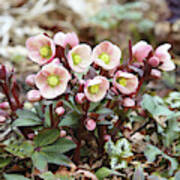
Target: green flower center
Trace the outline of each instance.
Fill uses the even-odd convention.
[[[110,56],[106,53],[103,52],[103,53],[99,55],[99,59],[101,59],[105,64],[109,64],[110,62]]]
[[[93,85],[88,88],[88,89],[91,94],[97,94],[99,91],[99,84],[95,84],[97,85]]]
[[[43,45],[40,49],[40,53],[41,57],[46,58],[46,59],[50,58],[52,54],[52,50],[51,50],[50,46],[46,45],[44,47]]]
[[[117,79],[117,82],[121,85],[125,87],[127,84],[127,79],[122,77],[121,77]]]
[[[58,76],[54,75],[50,75],[47,79],[48,85],[52,87],[53,88],[60,84],[60,81]]]
[[[72,57],[74,65],[78,65],[82,60],[82,58],[77,54],[73,54]]]

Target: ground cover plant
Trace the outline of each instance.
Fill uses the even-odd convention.
[[[58,32],[52,38],[45,34],[40,34],[27,39],[26,44],[29,59],[40,66],[39,72],[28,75],[25,82],[28,87],[26,99],[21,97],[21,86],[16,80],[14,70],[6,68],[2,63],[0,67],[0,84],[1,91],[4,95],[4,99],[0,104],[0,123],[6,130],[0,137],[1,145],[0,164],[1,178],[8,180],[25,180],[42,179],[46,180],[65,179],[106,179],[150,179],[165,179],[178,180],[180,176],[179,167],[180,144],[179,140],[180,136],[179,118],[180,114],[180,95],[178,91],[171,92],[165,96],[157,96],[155,91],[148,87],[148,82],[158,82],[163,72],[175,71],[175,66],[170,53],[171,45],[167,43],[154,48],[144,40],[133,44],[129,40],[129,50],[121,52],[120,45],[116,45],[108,41],[104,41],[92,47],[85,43],[81,43],[74,32],[68,33]]]

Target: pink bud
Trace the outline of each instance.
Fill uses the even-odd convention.
[[[111,136],[107,134],[105,136],[104,134],[104,139],[106,142],[110,140],[111,138]]]
[[[3,116],[0,116],[0,123],[4,123],[6,120],[7,119]]]
[[[33,102],[37,102],[41,100],[41,96],[40,91],[36,90],[31,90],[27,93],[27,97],[28,101]]]
[[[27,135],[29,139],[34,139],[35,134],[34,133],[30,133]]]
[[[31,86],[32,88],[35,84],[35,79],[36,75],[35,74],[32,74],[28,75],[25,81],[27,85]]]
[[[157,67],[159,64],[160,63],[159,58],[158,58],[155,56],[154,56],[150,58],[148,62],[152,67]]]
[[[1,103],[0,104],[0,109],[6,110],[9,109],[9,103],[7,102],[3,102]]]
[[[61,130],[60,133],[60,137],[65,137],[67,134],[65,130]]]
[[[70,136],[66,136],[65,138],[72,141],[72,137]]]
[[[123,106],[126,107],[133,107],[135,105],[135,101],[133,99],[129,98],[125,98],[124,100],[123,98]]]
[[[153,77],[158,79],[161,78],[161,71],[160,71],[156,69],[152,69],[150,75]]]
[[[57,107],[55,111],[58,116],[62,116],[64,114],[65,110],[62,106],[61,107]]]
[[[96,128],[96,124],[95,120],[88,118],[85,120],[85,125],[87,129],[87,130],[92,131]]]
[[[76,94],[75,99],[78,104],[82,104],[85,100],[85,94],[83,93],[77,93],[77,96]]]

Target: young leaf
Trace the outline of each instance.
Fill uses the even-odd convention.
[[[48,129],[41,131],[34,139],[34,140],[36,147],[40,147],[45,146],[49,144],[51,144],[57,140],[59,136],[60,131],[57,129]]]
[[[19,118],[17,119],[16,119],[12,125],[12,126],[16,127],[29,126],[35,126],[40,125],[43,123],[40,121],[35,121],[32,119],[28,119],[22,118],[24,119]]]
[[[31,180],[29,178],[25,178],[23,175],[13,174],[5,174],[3,175],[5,179],[6,180]]]
[[[58,139],[53,145],[46,146],[41,149],[43,152],[49,152],[60,153],[64,153],[71,150],[72,148],[73,150],[76,146],[77,145],[72,142],[72,141],[65,138],[60,138],[62,139]]]

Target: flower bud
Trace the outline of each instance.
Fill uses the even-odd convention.
[[[28,101],[33,102],[37,102],[41,100],[41,95],[40,91],[36,90],[31,90],[27,93],[27,97]]]
[[[105,135],[104,136],[104,141],[106,141],[106,142],[110,140],[111,138],[111,136],[107,134]]]
[[[65,130],[61,130],[60,132],[60,136],[61,138],[66,136],[67,134]]]
[[[0,115],[0,123],[4,123],[6,121],[6,117]]]
[[[61,107],[57,107],[55,111],[58,116],[62,116],[64,114],[65,110],[62,106]]]
[[[77,93],[77,95],[75,97],[76,102],[79,104],[83,104],[83,103],[85,100],[85,94],[83,93]]]
[[[27,85],[31,86],[32,88],[35,84],[35,79],[36,75],[35,74],[32,74],[28,75],[25,81]]]
[[[124,100],[123,98],[123,106],[126,107],[133,107],[135,105],[135,101],[133,99],[129,98],[125,98]]]
[[[153,67],[157,67],[159,64],[160,63],[159,58],[158,58],[154,56],[152,57],[148,60],[148,63]]]
[[[34,133],[30,133],[26,136],[28,136],[28,138],[32,140],[33,139],[34,139],[35,134]]]
[[[24,105],[24,109],[25,109],[29,110],[33,108],[33,104],[29,102],[25,102]]]
[[[72,137],[70,136],[66,136],[65,138],[72,141]]]
[[[153,77],[158,79],[161,78],[161,71],[160,71],[156,69],[152,69],[150,75]]]
[[[9,103],[7,102],[3,102],[1,103],[0,104],[0,109],[6,110],[9,109]]]
[[[87,130],[92,131],[96,128],[96,124],[95,120],[88,118],[87,118],[85,122],[85,126]]]

